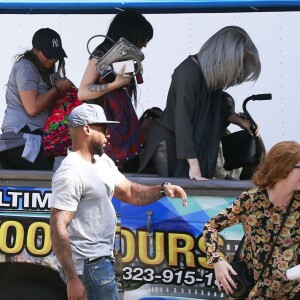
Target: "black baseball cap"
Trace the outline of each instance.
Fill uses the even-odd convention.
[[[61,39],[58,33],[55,31],[49,28],[42,28],[37,31],[34,35],[32,40],[32,44],[33,48],[35,48],[42,51],[42,52],[46,58],[51,59],[59,59],[67,56],[63,48],[62,47]]]

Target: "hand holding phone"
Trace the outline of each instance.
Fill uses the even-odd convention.
[[[127,60],[129,61],[114,62],[112,65],[115,73],[118,74],[120,73],[122,67],[125,65],[125,67],[124,74],[129,73],[133,73],[134,71],[134,61],[132,60]]]
[[[56,85],[59,79],[61,79],[61,77],[59,73],[57,72],[54,73],[50,75],[50,79],[52,86],[52,87]]]

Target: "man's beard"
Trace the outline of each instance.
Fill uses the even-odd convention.
[[[101,157],[104,153],[104,149],[102,145],[94,141],[92,141],[92,150],[94,155],[99,155]]]

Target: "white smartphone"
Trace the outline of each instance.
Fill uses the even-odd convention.
[[[133,73],[134,71],[134,61],[132,60],[127,60],[129,61],[114,62],[112,65],[115,73],[118,74],[123,66],[124,65],[126,66],[124,72],[125,73]]]

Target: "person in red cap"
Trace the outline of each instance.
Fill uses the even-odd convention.
[[[69,87],[71,83],[65,76],[65,63],[64,58],[67,56],[62,46],[61,38],[57,32],[49,28],[42,28],[35,33],[32,39],[32,48],[17,56],[16,61],[13,67],[8,81],[6,95],[6,108],[3,123],[1,128],[3,133],[0,136],[0,157],[4,168],[13,169],[49,170],[53,169],[53,160],[44,156],[42,145],[42,138],[44,126],[49,114],[49,108],[54,99],[61,93],[65,92]],[[51,82],[49,75],[57,71],[63,78],[58,80],[54,86]]]

